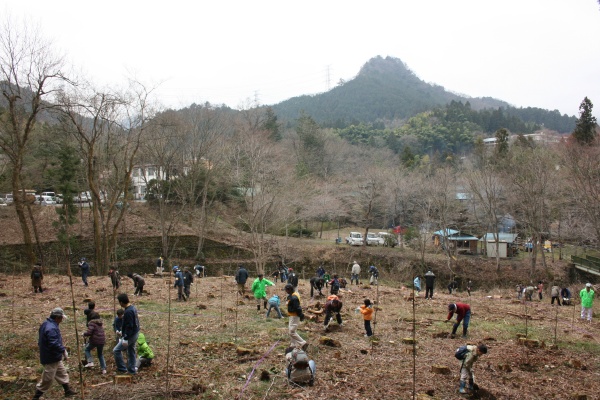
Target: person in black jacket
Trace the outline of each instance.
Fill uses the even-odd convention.
[[[137,356],[136,351],[136,343],[140,328],[139,320],[136,308],[130,303],[127,293],[122,293],[117,296],[120,305],[124,310],[122,330],[122,338],[113,350],[114,357],[116,366],[119,373],[127,373],[134,374],[137,372],[136,365],[136,360]],[[123,351],[127,351],[127,364],[125,364],[122,353]]]
[[[297,332],[297,328],[300,322],[304,320],[304,316],[300,301],[299,295],[295,290],[293,285],[288,283],[285,287],[285,290],[287,294],[287,310],[289,317],[289,322],[288,329],[291,340],[291,346],[301,348],[306,351],[308,344]]]
[[[314,297],[314,290],[318,290],[320,296],[323,296],[322,290],[325,285],[325,280],[318,276],[316,276],[310,279],[311,291],[310,293],[311,297]]]
[[[245,293],[245,284],[249,276],[248,272],[243,265],[239,265],[238,270],[235,276],[235,280],[237,284],[238,289],[238,293],[243,296]]]
[[[87,278],[90,272],[90,267],[85,257],[82,257],[79,263],[78,264],[81,270],[82,281],[87,288],[88,284]]]
[[[111,267],[108,274],[111,280],[111,283],[114,291],[118,290],[120,288],[121,282],[121,278],[119,273],[117,269],[113,267]]]
[[[298,286],[298,277],[291,267],[290,269],[289,267],[288,272],[287,282],[293,286],[294,288],[294,290],[295,292]]]
[[[433,294],[435,278],[435,274],[430,270],[429,269],[425,275],[426,290],[426,294],[425,299],[431,299],[433,298]]]
[[[40,399],[51,386],[53,379],[63,386],[65,397],[71,397],[78,394],[69,387],[69,377],[68,372],[63,363],[63,360],[68,360],[68,354],[63,344],[61,333],[59,325],[66,317],[62,308],[56,308],[52,310],[49,318],[41,324],[39,330],[38,345],[40,352],[40,361],[44,368],[41,379],[36,386],[36,390],[33,399]]]
[[[188,267],[184,267],[183,275],[184,277],[184,292],[187,298],[189,298],[191,293],[190,287],[193,282],[194,278],[193,279],[193,274],[190,272]]]
[[[145,281],[142,276],[136,273],[128,273],[127,276],[133,280],[134,286],[136,290],[135,291],[134,296],[142,296],[143,292],[143,288],[145,284]]]

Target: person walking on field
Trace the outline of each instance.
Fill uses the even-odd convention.
[[[183,275],[184,277],[184,291],[186,298],[190,299],[189,298],[191,294],[191,285],[193,282],[194,278],[192,273],[190,272],[188,267],[184,267]]]
[[[354,261],[351,271],[351,284],[355,281],[358,286],[360,284],[359,280],[361,269],[360,265],[356,262],[358,261]]]
[[[373,317],[373,310],[371,302],[369,299],[365,299],[363,304],[358,309],[363,317],[365,330],[366,332],[365,337],[369,337],[373,336],[371,325],[371,321]]]
[[[274,286],[274,283],[268,280],[263,278],[263,274],[258,274],[258,276],[253,283],[251,289],[257,302],[257,310],[260,311],[260,306],[262,301],[265,311],[267,308],[267,303],[268,303],[267,299],[266,286]]]
[[[421,280],[419,276],[418,275],[416,275],[413,281],[414,289],[415,291],[416,289],[417,293],[420,293],[421,289]]]
[[[471,315],[471,310],[469,305],[464,303],[452,303],[448,305],[448,311],[449,311],[446,322],[450,321],[455,312],[457,314],[456,321],[453,326],[451,337],[455,336],[457,329],[462,320],[463,323],[463,333],[462,338],[466,338]]]
[[[287,295],[287,310],[289,317],[288,333],[291,339],[291,347],[300,348],[305,352],[309,344],[297,333],[297,329],[300,322],[304,320],[304,316],[300,301],[300,297],[298,293],[294,291],[294,287],[290,284],[286,284],[285,289]]]
[[[478,360],[480,356],[487,353],[487,345],[481,344],[477,346],[471,345],[467,345],[466,348],[467,352],[461,362],[460,376],[460,380],[459,393],[463,394],[467,393],[465,387],[468,381],[469,386],[468,387],[470,391],[474,390],[475,386],[474,376],[473,369],[474,363]]]
[[[236,273],[235,278],[236,284],[237,282],[238,293],[243,296],[245,293],[245,285],[249,276],[248,272],[243,265],[239,265],[238,267],[238,271]]]
[[[587,282],[585,288],[580,291],[581,304],[582,308],[581,315],[581,320],[585,320],[587,316],[587,321],[591,323],[592,319],[592,310],[595,292],[592,288],[592,284]]]
[[[78,264],[81,270],[82,278],[83,284],[84,282],[84,286],[88,287],[88,283],[87,278],[90,272],[90,267],[85,257],[82,257],[79,263]]]
[[[430,270],[429,269],[425,275],[426,293],[425,299],[432,299],[434,290],[435,274]]]
[[[37,263],[33,268],[31,274],[31,280],[34,291],[34,293],[38,293],[38,289],[40,294],[43,292],[42,285],[43,277],[43,273],[41,264]]]
[[[62,361],[68,360],[68,353],[64,346],[59,325],[63,320],[67,318],[64,312],[61,308],[56,308],[52,310],[49,318],[41,324],[39,330],[38,345],[40,353],[40,361],[44,369],[41,379],[37,384],[33,400],[40,399],[51,386],[54,379],[63,386],[65,397],[72,397],[79,394],[70,388],[69,383],[69,375]]]
[[[543,293],[544,285],[542,281],[539,281],[537,287],[539,300],[542,301],[543,297]]]
[[[179,268],[178,266],[174,266],[173,269],[174,274],[175,278],[174,287],[177,288],[178,292],[178,297],[177,301],[179,302],[183,301],[187,301],[187,298],[184,292],[184,279],[183,274]]]

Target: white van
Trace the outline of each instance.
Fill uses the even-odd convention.
[[[364,244],[362,234],[359,232],[350,232],[349,236],[347,237],[346,238],[346,243],[350,245],[360,246]]]

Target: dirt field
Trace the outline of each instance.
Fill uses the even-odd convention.
[[[308,352],[317,364],[317,378],[314,387],[298,387],[287,383],[282,370],[286,367],[283,351],[288,345],[287,319],[265,318],[264,311],[257,312],[254,298],[238,298],[232,277],[204,278],[192,286],[192,296],[188,302],[178,303],[169,278],[146,277],[148,296],[134,297],[132,281],[124,277],[122,289],[128,293],[139,311],[141,328],[156,356],[154,364],[134,377],[134,384],[116,385],[111,384],[115,370],[112,350],[115,335],[112,331],[113,297],[108,277],[90,277],[90,288],[84,288],[79,277],[73,277],[79,337],[85,328],[84,299],[93,298],[103,317],[108,341],[105,352],[109,375],[101,376],[97,359],[95,369],[83,371],[86,399],[204,398],[209,399],[413,399],[413,384],[417,398],[454,399],[466,397],[457,394],[459,363],[454,357],[454,349],[466,343],[486,342],[490,351],[476,363],[475,374],[480,390],[467,397],[476,399],[533,399],[600,398],[598,375],[600,371],[599,319],[590,324],[579,321],[580,307],[552,307],[547,293],[542,302],[523,303],[514,301],[512,291],[473,292],[471,298],[464,293],[449,295],[438,286],[433,301],[425,300],[422,295],[415,300],[416,358],[411,353],[412,346],[402,342],[413,335],[412,302],[405,300],[412,290],[390,286],[384,282],[378,287],[352,285],[342,292],[344,326],[340,329],[335,322],[328,336],[340,342],[340,348],[319,344],[324,333],[322,322],[304,321],[299,332],[311,343]],[[37,345],[37,330],[52,308],[60,306],[71,316],[73,312],[68,276],[46,276],[44,284],[47,290],[42,294],[32,294],[29,277],[0,276],[0,373],[4,380],[0,396],[5,399],[30,399],[41,370]],[[468,340],[446,338],[452,326],[444,323],[448,302],[467,301],[473,308]],[[73,385],[80,391],[74,320],[72,316],[61,325],[64,341],[71,348],[68,364]],[[364,338],[362,317],[353,311],[365,298],[378,300],[374,342]],[[312,307],[323,298],[310,299],[308,281],[299,284],[303,307]],[[539,340],[541,348],[530,348],[518,344],[518,333]],[[45,398],[54,399],[63,397],[56,382]],[[278,283],[269,293],[284,296],[283,283]],[[239,346],[250,350],[249,354],[238,354]],[[434,372],[433,365],[443,372],[447,366],[448,374]]]

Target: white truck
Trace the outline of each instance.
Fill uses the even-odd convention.
[[[347,244],[355,246],[360,246],[364,244],[362,234],[359,232],[350,232],[349,236],[345,238]]]

